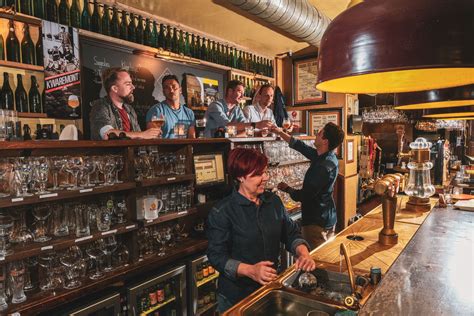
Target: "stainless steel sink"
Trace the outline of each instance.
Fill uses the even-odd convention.
[[[243,316],[266,316],[270,315],[274,316],[287,315],[297,315],[306,316],[309,311],[320,311],[328,314],[329,315],[335,315],[336,312],[346,310],[343,308],[335,305],[319,302],[307,297],[282,289],[270,291],[254,303],[243,310]]]
[[[300,274],[296,271],[283,281],[283,285],[288,288],[291,288],[298,291],[303,292],[316,297],[321,297],[341,305],[344,305],[344,301],[345,297],[350,296],[352,292],[349,278],[347,274],[340,273],[321,269],[317,269],[312,272],[317,277],[317,288],[313,289],[310,291],[304,291],[299,288],[297,279]]]

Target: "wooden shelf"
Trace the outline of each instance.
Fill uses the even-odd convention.
[[[17,21],[30,24],[34,24],[38,26],[40,26],[42,22],[42,20],[36,17],[20,13],[19,12],[15,13],[11,10],[7,10],[3,8],[0,8],[0,18],[13,19]]]
[[[23,259],[29,257],[38,255],[46,251],[65,249],[74,245],[78,245],[91,242],[105,237],[127,233],[138,229],[138,223],[127,223],[125,224],[117,225],[113,226],[110,230],[102,232],[96,231],[92,234],[88,236],[78,238],[74,236],[74,232],[70,232],[70,236],[60,237],[54,237],[50,241],[42,243],[34,242],[28,244],[24,246],[20,245],[12,246],[13,254],[6,256],[4,262],[9,262]]]
[[[96,187],[72,191],[65,190],[53,192],[48,194],[40,195],[35,195],[27,197],[7,197],[0,199],[0,208],[9,207],[13,207],[23,205],[29,205],[38,203],[56,201],[73,198],[77,198],[87,196],[91,196],[106,193],[114,192],[119,191],[130,190],[136,188],[136,184],[133,182],[124,182],[124,183],[107,186]]]
[[[69,290],[65,289],[58,289],[54,292],[50,291],[41,291],[33,293],[27,293],[27,300],[19,304],[10,304],[6,313],[11,314],[15,312],[26,315],[35,315],[42,311],[52,310],[56,307],[68,302],[104,289],[105,287],[115,285],[124,286],[124,279],[132,281],[136,275],[148,271],[155,273],[157,268],[173,262],[182,257],[204,251],[207,247],[207,241],[200,239],[188,239],[182,241],[164,256],[160,257],[155,255],[147,257],[144,260],[129,264],[125,266],[117,268],[100,279],[96,280],[85,278],[81,280],[82,286],[76,289]]]
[[[213,280],[217,279],[219,276],[219,274],[216,270],[215,273],[208,277],[203,279],[197,282],[196,283],[196,287],[198,287],[198,288],[212,281]]]
[[[45,113],[38,113],[22,112],[18,112],[18,117],[21,118],[47,118],[47,114]]]
[[[194,207],[184,211],[180,212],[175,212],[163,215],[160,215],[157,219],[151,220],[141,220],[140,222],[146,227],[166,222],[180,218],[194,213],[197,213],[197,208]]]
[[[186,181],[190,181],[195,179],[195,175],[193,174],[189,174],[187,175],[172,175],[160,177],[158,178],[146,179],[139,181],[137,181],[137,186],[140,187],[146,187],[158,185],[177,183]]]
[[[0,60],[0,66],[19,69],[24,70],[39,72],[44,72],[44,67],[42,66],[33,65],[16,62],[4,60]]]
[[[164,302],[157,305],[151,308],[146,311],[140,313],[140,316],[145,316],[159,309],[176,300],[176,298],[177,297],[173,296],[172,297],[164,301]]]
[[[206,111],[208,108],[208,106],[200,106],[198,107],[189,107],[191,110],[196,111]]]

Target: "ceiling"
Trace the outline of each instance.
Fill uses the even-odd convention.
[[[231,5],[225,0],[109,0],[108,2],[121,4],[138,9],[143,12],[163,18],[165,22],[173,22],[178,25],[182,25],[184,29],[193,29],[197,32],[204,33],[224,42],[228,42],[240,48],[255,52],[262,55],[270,57],[290,51],[297,51],[310,45],[304,42],[299,42],[283,35],[267,27],[257,23],[235,12],[237,8]],[[348,7],[349,0],[308,0],[312,4],[327,16],[332,19]]]

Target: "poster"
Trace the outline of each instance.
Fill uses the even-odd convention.
[[[294,89],[295,93],[294,100],[294,105],[304,105],[322,103],[326,103],[326,97],[325,93],[321,91],[316,89],[316,84],[318,80],[317,58],[309,58],[311,59],[295,60],[293,66],[294,74]]]
[[[187,98],[186,103],[192,108],[202,107],[202,106],[206,107],[212,102],[219,99],[219,84],[218,80],[208,78],[200,77],[190,74],[186,74],[186,94]]]
[[[73,119],[79,119],[81,115],[80,78],[79,49],[78,33],[77,29],[63,25],[47,21],[42,21],[43,41],[43,51],[45,70],[45,94],[44,109],[48,116],[52,118]]]

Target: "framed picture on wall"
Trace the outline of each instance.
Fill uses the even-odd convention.
[[[331,122],[341,127],[343,126],[342,108],[336,108],[334,109],[316,110],[308,111],[308,124],[307,122],[308,130],[308,135],[315,136],[327,123]],[[343,159],[343,144],[336,149],[336,154],[339,159]]]
[[[354,162],[354,140],[352,139],[350,139],[346,141],[346,163],[350,163]]]
[[[326,103],[326,94],[322,91],[316,89],[316,85],[318,78],[317,57],[310,57],[312,58],[297,59],[293,61],[293,71],[294,87],[293,102],[294,106],[302,105],[321,104]]]

